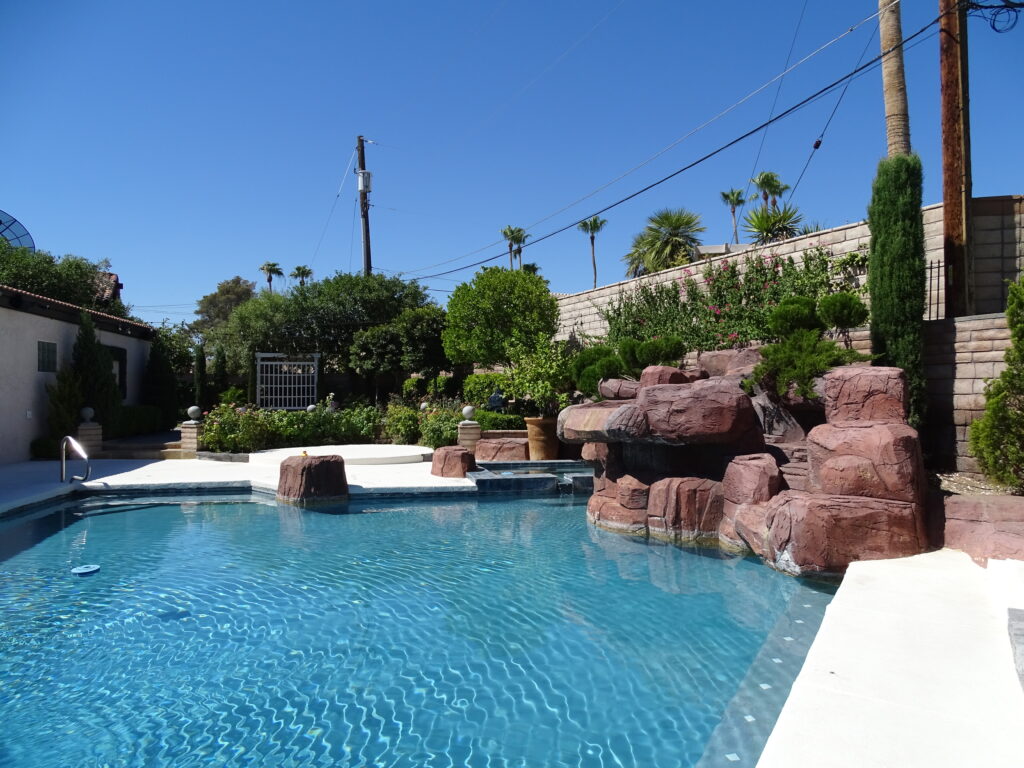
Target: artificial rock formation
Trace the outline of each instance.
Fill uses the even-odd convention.
[[[348,498],[348,487],[344,459],[339,455],[307,456],[292,456],[283,460],[280,467],[277,495],[278,500],[302,506],[342,501]]]
[[[432,457],[432,463],[431,474],[442,477],[451,478],[462,478],[466,477],[467,472],[477,470],[474,455],[465,448],[460,446],[444,446],[435,450]]]
[[[478,441],[475,447],[475,457],[477,461],[528,461],[528,438],[485,438]]]
[[[588,518],[599,527],[623,533],[657,537],[676,542],[713,542],[736,552],[754,552],[775,568],[794,574],[840,574],[852,561],[919,554],[926,546],[923,518],[923,469],[918,434],[905,423],[906,385],[900,369],[849,366],[829,372],[821,383],[827,423],[812,429],[803,442],[803,431],[784,411],[774,417],[782,426],[766,446],[764,412],[782,406],[763,402],[759,409],[741,387],[742,373],[757,361],[749,350],[708,353],[700,357],[701,369],[672,372],[659,365],[636,381],[635,396],[569,407],[559,415],[559,436],[565,442],[583,444],[582,457],[595,465],[594,493],[588,505]],[[609,395],[632,391],[621,382],[601,384]]]

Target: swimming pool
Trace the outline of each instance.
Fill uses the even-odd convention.
[[[832,592],[771,571],[754,561],[633,540],[586,526],[583,504],[566,497],[495,500],[376,501],[350,505],[348,514],[323,514],[264,501],[206,498],[183,502],[89,498],[37,519],[7,523],[1,534],[0,766],[462,766],[627,766],[754,765]],[[96,575],[76,578],[69,569],[89,562],[102,566]]]

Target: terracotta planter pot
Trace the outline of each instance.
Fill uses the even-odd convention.
[[[524,419],[526,424],[527,436],[529,443],[529,456],[532,461],[557,459],[559,454],[559,441],[557,435],[557,417],[528,417]]]

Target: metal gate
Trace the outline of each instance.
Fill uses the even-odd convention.
[[[287,355],[279,353],[256,353],[257,383],[257,405],[263,408],[290,410],[302,410],[317,402],[317,382],[319,354],[297,355]]]

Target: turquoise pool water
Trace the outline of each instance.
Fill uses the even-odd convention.
[[[830,594],[751,561],[632,540],[587,527],[583,505],[570,499],[390,501],[351,507],[350,514],[326,514],[263,502],[238,503],[213,498],[185,503],[87,500],[75,506],[85,517],[67,511],[0,529],[0,767],[83,766],[631,766],[754,765]],[[75,577],[69,569],[90,562],[102,567],[93,577]]]

